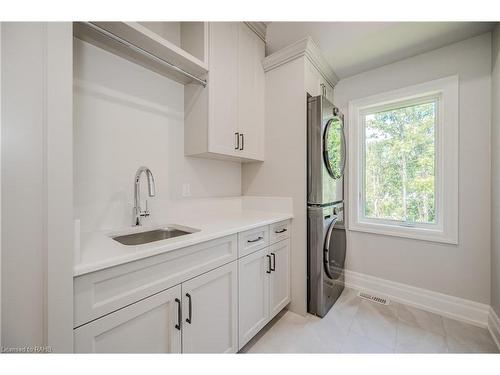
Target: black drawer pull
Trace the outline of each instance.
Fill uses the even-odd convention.
[[[266,255],[266,256],[268,259],[268,270],[265,272],[270,274],[272,270],[271,265],[271,257],[270,255]]]
[[[276,263],[276,258],[275,253],[271,253],[273,260],[273,266],[271,267],[271,271],[275,271]]]
[[[175,326],[176,329],[181,330],[181,317],[182,313],[181,308],[181,301],[177,298],[175,298],[175,302],[178,303],[178,322]]]
[[[260,236],[259,237],[253,240],[247,240],[248,243],[252,243],[262,240],[263,238],[264,237]]]
[[[285,228],[281,229],[283,230],[275,231],[276,234],[280,234],[285,232],[288,230]]]
[[[188,318],[186,318],[186,322],[190,324],[192,323],[192,299],[190,294],[188,293],[186,293],[186,297],[188,298]]]

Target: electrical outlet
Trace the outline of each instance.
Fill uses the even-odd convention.
[[[182,186],[182,197],[189,197],[191,196],[190,185],[189,183],[184,183]]]

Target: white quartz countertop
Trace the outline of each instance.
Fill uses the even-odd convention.
[[[225,213],[218,215],[203,216],[169,222],[159,225],[134,228],[123,228],[119,230],[82,233],[79,258],[74,269],[74,277],[148,257],[229,235],[292,218],[292,214],[249,210],[243,210],[232,213]],[[113,236],[146,231],[166,227],[170,225],[178,225],[193,228],[200,231],[182,236],[135,246],[124,245],[112,239]]]

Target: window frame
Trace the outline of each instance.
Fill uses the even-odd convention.
[[[349,102],[349,153],[350,157],[349,180],[349,230],[430,241],[457,244],[458,240],[458,140],[459,126],[458,113],[459,109],[458,94],[459,86],[458,75],[453,76],[374,95]],[[369,218],[364,215],[365,201],[364,183],[365,171],[364,167],[365,155],[365,116],[370,113],[399,108],[414,104],[429,102],[430,98],[435,98],[437,104],[436,109],[435,138],[435,193],[436,223],[409,223],[386,219]]]

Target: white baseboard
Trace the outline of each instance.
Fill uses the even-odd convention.
[[[488,327],[491,334],[496,344],[500,351],[500,319],[494,310],[490,306],[490,311],[488,323]]]
[[[490,306],[488,305],[448,295],[387,280],[353,271],[345,270],[345,285],[357,290],[362,290],[388,297],[397,302],[412,306],[444,316],[476,325],[484,328],[488,328],[490,313]]]

